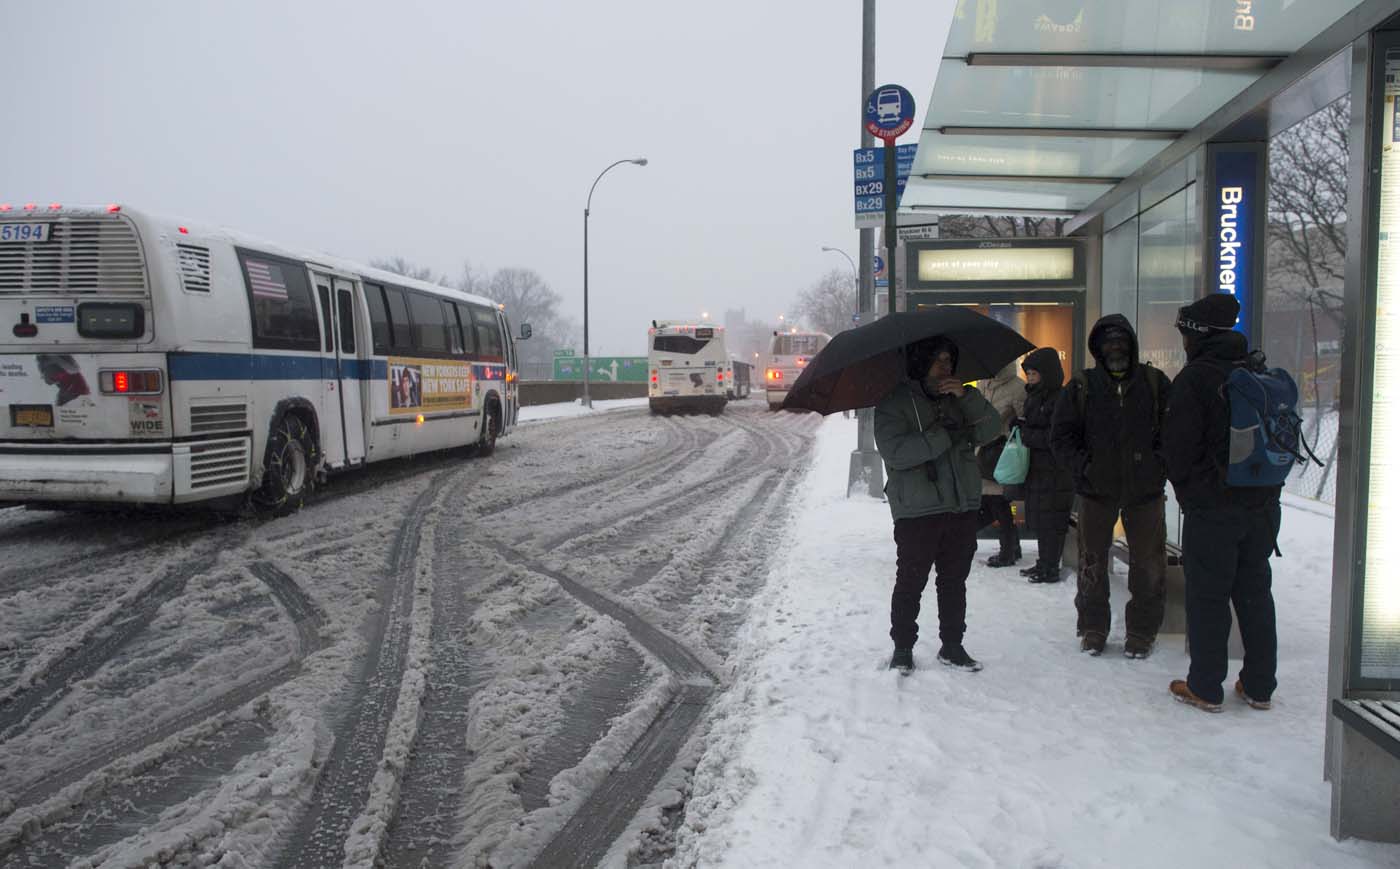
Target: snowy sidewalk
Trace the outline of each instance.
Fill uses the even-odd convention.
[[[833,417],[820,430],[804,503],[795,508],[783,556],[744,629],[731,688],[719,702],[710,741],[699,764],[675,860],[676,866],[1293,867],[1400,866],[1400,847],[1331,840],[1328,831],[1330,791],[1322,778],[1331,558],[1331,519],[1321,512],[1285,506],[1281,560],[1274,560],[1280,647],[1279,687],[1272,712],[1251,711],[1228,692],[1225,713],[1210,716],[1171,699],[1167,682],[1186,674],[1187,660],[1179,638],[1168,637],[1145,662],[1122,658],[1122,598],[1114,597],[1115,629],[1103,658],[1082,655],[1074,631],[1074,583],[1032,586],[1013,570],[982,565],[994,543],[983,541],[969,584],[967,649],[987,667],[977,675],[950,671],[936,663],[937,629],[932,581],[925,595],[916,672],[904,679],[889,671],[888,609],[895,555],[888,507],[872,499],[843,497],[849,451],[856,441],[855,421]]]

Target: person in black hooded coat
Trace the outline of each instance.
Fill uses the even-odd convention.
[[[1069,469],[1059,462],[1052,453],[1051,432],[1054,410],[1064,383],[1064,376],[1057,349],[1044,346],[1029,354],[1022,363],[1028,383],[1023,416],[1016,424],[1020,427],[1022,443],[1030,449],[1031,461],[1024,487],[1026,520],[1038,539],[1038,557],[1035,565],[1022,571],[1032,583],[1051,583],[1060,581],[1061,557],[1074,497],[1074,481]]]
[[[1115,523],[1122,518],[1129,550],[1128,586],[1131,598],[1125,609],[1126,636],[1124,654],[1131,659],[1149,656],[1164,615],[1166,560],[1165,488],[1166,467],[1162,452],[1162,420],[1170,398],[1171,381],[1163,372],[1139,360],[1137,339],[1130,323],[1119,313],[1101,318],[1089,332],[1088,347],[1097,364],[1076,376],[1058,397],[1052,428],[1052,446],[1057,459],[1071,470],[1080,499],[1077,525],[1080,560],[1076,603],[1081,650],[1095,656],[1103,653],[1111,621],[1108,570]]]

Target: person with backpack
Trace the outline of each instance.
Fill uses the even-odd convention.
[[[1245,703],[1256,709],[1269,709],[1276,684],[1277,638],[1269,559],[1275,548],[1279,528],[1281,484],[1261,479],[1262,485],[1230,485],[1227,478],[1231,459],[1241,457],[1231,432],[1231,402],[1236,400],[1233,384],[1236,373],[1263,366],[1249,355],[1246,336],[1234,330],[1241,306],[1232,294],[1216,292],[1180,309],[1176,322],[1189,361],[1175,380],[1164,426],[1164,444],[1169,477],[1184,514],[1182,541],[1190,663],[1187,679],[1171,681],[1169,691],[1180,701],[1206,711],[1221,712],[1233,602],[1245,651],[1243,665],[1233,690]]]
[[[1061,557],[1074,499],[1074,480],[1068,469],[1054,457],[1051,447],[1051,430],[1054,409],[1062,389],[1064,377],[1058,350],[1052,347],[1042,347],[1028,354],[1021,366],[1027,377],[1027,395],[1022,418],[1017,420],[1023,444],[1030,449],[1030,466],[1024,486],[1027,524],[1036,532],[1038,552],[1035,564],[1020,572],[1032,583],[1055,583],[1061,580]]]
[[[1166,565],[1165,465],[1161,455],[1161,420],[1170,397],[1171,381],[1163,372],[1139,360],[1137,338],[1129,322],[1120,314],[1103,316],[1089,332],[1088,347],[1097,364],[1076,374],[1057,400],[1052,422],[1051,445],[1056,459],[1071,471],[1080,500],[1077,526],[1080,561],[1076,602],[1081,650],[1097,657],[1104,651],[1110,626],[1109,560],[1115,526],[1121,515],[1129,550],[1128,586],[1131,597],[1125,608],[1126,635],[1124,654],[1130,658],[1146,658],[1151,652],[1163,618]]]
[[[897,384],[875,407],[874,432],[876,446],[887,470],[886,494],[893,519],[897,557],[895,585],[891,597],[891,637],[895,648],[889,667],[906,674],[914,668],[912,651],[919,635],[918,618],[930,571],[934,571],[940,644],[937,660],[944,665],[972,673],[983,666],[965,651],[966,582],[977,547],[978,512],[981,496],[981,479],[975,449],[998,437],[1002,419],[979,391],[955,377],[960,348],[944,336],[935,336],[907,346],[907,379]]]

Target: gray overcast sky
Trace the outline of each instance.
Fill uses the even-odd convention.
[[[466,259],[481,268],[530,266],[565,298],[564,314],[582,320],[582,209],[594,176],[615,159],[643,155],[649,167],[618,166],[597,186],[590,225],[590,320],[594,355],[644,354],[645,328],[653,317],[692,317],[742,306],[752,319],[775,318],[806,285],[845,260],[819,247],[837,246],[856,256],[850,150],[859,144],[860,0],[724,0],[682,4],[641,0],[460,2],[309,0],[130,0],[0,0],[0,37],[8,67],[0,156],[0,202],[123,203],[361,260],[397,254],[455,277]],[[893,80],[911,89],[923,110],[936,71],[954,0],[878,3],[877,84]]]

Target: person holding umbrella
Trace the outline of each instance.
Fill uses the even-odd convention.
[[[941,334],[910,343],[904,350],[907,379],[895,385],[875,407],[875,444],[887,470],[886,494],[893,518],[898,562],[891,601],[891,636],[895,649],[889,665],[905,674],[914,668],[912,651],[917,639],[921,597],[933,569],[935,577],[941,647],[937,657],[941,664],[972,672],[982,668],[965,650],[966,581],[977,546],[978,515],[982,489],[976,449],[1001,434],[1002,417],[980,393],[957,378],[959,345]]]

